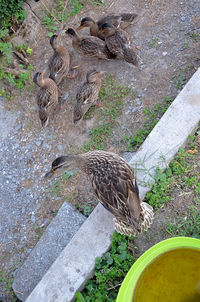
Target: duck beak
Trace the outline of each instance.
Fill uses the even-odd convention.
[[[42,76],[44,76],[46,72],[46,70],[43,70],[41,73]]]
[[[79,30],[78,31],[85,27],[85,25],[81,25],[75,30]]]
[[[45,174],[44,177],[45,178],[50,178],[57,173],[55,172],[57,171],[51,170]]]

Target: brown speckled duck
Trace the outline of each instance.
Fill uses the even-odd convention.
[[[86,77],[86,81],[79,89],[76,96],[76,103],[74,107],[73,120],[75,124],[80,121],[81,121],[83,117],[88,110],[92,105],[95,105],[98,99],[100,89],[102,84],[101,75],[105,73],[104,71],[99,72],[95,70],[90,70],[89,72],[88,70]]]
[[[127,62],[132,64],[136,66],[138,66],[137,55],[134,50],[133,47],[132,43],[129,37],[128,33],[121,29],[116,29],[112,24],[108,23],[104,23],[100,29],[100,33],[103,33],[105,37],[105,41],[107,46],[110,51],[111,52],[117,56],[117,58],[123,59]]]
[[[104,41],[96,37],[90,36],[81,37],[76,33],[74,29],[70,28],[65,32],[72,38],[72,45],[75,50],[81,55],[87,57],[95,57],[101,59],[108,59],[115,58],[115,55],[112,54],[107,47]]]
[[[56,83],[53,80],[49,78],[44,78],[45,71],[43,72],[37,72],[34,77],[33,80],[41,89],[39,91],[37,95],[37,103],[39,111],[39,116],[41,123],[42,126],[45,127],[47,126],[49,119],[50,116],[55,108],[58,104],[58,91]]]
[[[53,35],[50,39],[50,44],[53,48],[54,52],[53,56],[50,58],[48,66],[49,66],[50,75],[49,78],[53,79],[56,83],[58,86],[62,81],[63,79],[67,77],[69,78],[73,78],[77,75],[77,71],[78,70],[74,69],[78,67],[73,67],[73,69],[70,69],[70,57],[69,53],[67,49],[61,45],[61,38],[63,31],[61,31],[57,34]]]
[[[117,232],[131,236],[146,230],[150,227],[153,219],[153,210],[151,206],[144,202],[140,202],[138,188],[136,181],[134,170],[128,165],[124,159],[114,153],[100,150],[96,151],[91,151],[83,154],[62,156],[57,158],[53,161],[51,170],[44,177],[51,177],[55,172],[61,168],[69,169],[76,167],[83,171],[89,178],[96,195],[104,207],[114,215],[114,224]]]
[[[112,24],[115,28],[119,28],[124,29],[126,28],[135,21],[138,15],[133,13],[123,13],[121,14],[117,14],[109,15],[100,19],[99,21],[95,22],[92,18],[88,17],[83,18],[79,27],[78,26],[78,30],[79,30],[85,27],[89,27],[90,29],[90,35],[92,36],[96,36],[103,40],[105,40],[104,36],[103,34],[99,32],[99,30],[104,23],[108,23]]]
[[[69,71],[70,65],[70,57],[69,53],[67,49],[61,45],[61,32],[58,34],[53,35],[50,39],[50,44],[53,48],[54,52],[53,56],[50,58],[48,66],[49,66],[50,76],[48,77],[52,79],[57,83],[55,84],[59,85],[65,77],[67,77]]]

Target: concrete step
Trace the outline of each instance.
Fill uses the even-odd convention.
[[[95,264],[95,258],[100,256],[108,250],[111,244],[111,238],[114,231],[112,223],[112,215],[103,208],[101,204],[98,205],[78,231],[71,241],[62,252],[27,299],[26,302],[68,302],[73,301],[75,292],[83,288],[86,281],[92,274]],[[200,69],[197,71],[171,105],[159,122],[154,128],[138,152],[132,158],[129,163],[138,169],[137,175],[140,180],[139,186],[141,199],[143,199],[147,191],[152,190],[153,178],[148,174],[155,175],[158,165],[164,170],[177,152],[179,148],[185,144],[188,136],[197,126],[200,119]],[[145,180],[146,186],[140,184]]]
[[[78,212],[73,206],[65,202],[59,210],[55,218],[51,222],[38,242],[24,263],[15,273],[13,287],[14,292],[20,300],[25,301],[26,299],[50,267],[78,230],[82,224],[86,219],[83,215]]]

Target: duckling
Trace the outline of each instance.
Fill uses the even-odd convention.
[[[53,56],[50,58],[48,66],[49,66],[50,76],[48,77],[55,81],[57,85],[59,85],[65,77],[72,78],[74,78],[77,74],[77,70],[76,72],[75,68],[72,70],[70,70],[70,57],[69,53],[67,49],[61,45],[61,40],[62,32],[64,31],[61,31],[57,34],[53,35],[50,39],[50,44],[53,48],[54,52]]]
[[[33,81],[41,88],[38,93],[37,96],[37,103],[39,110],[39,118],[43,127],[45,127],[48,125],[49,119],[50,116],[58,104],[58,91],[56,83],[51,79],[49,78],[44,78],[45,71],[43,72],[37,72],[34,76]]]
[[[90,35],[92,36],[96,36],[103,40],[105,40],[105,38],[103,34],[99,32],[99,30],[104,23],[108,23],[112,24],[115,28],[119,28],[124,29],[134,22],[138,16],[137,14],[131,13],[123,13],[121,14],[117,14],[109,15],[100,19],[99,21],[95,22],[92,18],[88,17],[83,18],[80,25],[77,29],[79,30],[85,27],[89,27],[90,29]]]
[[[88,70],[86,77],[86,81],[79,89],[76,96],[76,103],[74,108],[73,119],[74,124],[82,120],[83,117],[92,105],[95,105],[98,99],[99,93],[102,83],[100,76],[106,72],[102,71],[99,72],[95,70],[90,70],[89,72]]]
[[[61,32],[58,34],[53,35],[50,39],[50,44],[54,50],[54,54],[49,61],[48,67],[49,65],[50,74],[49,78],[50,78],[55,81],[55,82],[58,86],[67,75],[69,71],[70,65],[70,57],[69,53],[67,49],[61,45]]]
[[[134,170],[126,161],[115,153],[97,150],[77,155],[69,155],[58,157],[53,161],[51,170],[45,175],[46,179],[50,177],[58,170],[62,168],[68,169],[69,168],[78,168],[86,174],[90,180],[94,192],[104,207],[114,215],[114,224],[117,232],[130,236],[135,235],[148,229],[152,223],[153,217],[153,210],[151,206],[144,202],[140,202],[139,193]]]
[[[94,57],[104,59],[108,59],[115,58],[115,55],[112,54],[107,47],[104,41],[103,41],[96,37],[91,36],[81,37],[76,33],[74,29],[70,28],[65,32],[72,38],[72,45],[75,50],[80,54],[86,57]]]
[[[105,37],[105,41],[107,46],[110,51],[111,52],[117,56],[117,58],[122,58],[129,63],[134,64],[132,65],[138,66],[137,56],[133,49],[133,46],[129,37],[128,33],[121,29],[116,29],[112,24],[108,23],[104,23],[100,29],[100,33],[103,33]]]

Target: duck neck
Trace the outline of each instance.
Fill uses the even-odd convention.
[[[76,33],[75,33],[72,38],[73,41],[75,42],[79,42],[81,40],[78,34]]]
[[[93,36],[97,36],[98,32],[98,26],[95,22],[91,22],[90,25],[90,35]]]

